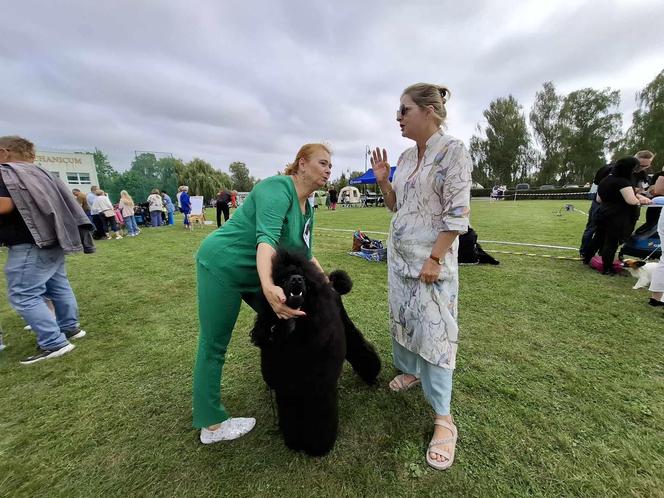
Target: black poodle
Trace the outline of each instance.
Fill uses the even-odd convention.
[[[286,445],[293,450],[303,451],[312,456],[323,456],[331,450],[337,438],[338,420],[338,403],[337,384],[346,358],[357,374],[368,384],[375,385],[382,363],[375,350],[365,339],[347,315],[340,296],[350,291],[353,283],[345,272],[338,270],[329,275],[330,284],[317,267],[301,254],[280,249],[274,257],[273,270],[273,281],[283,289],[290,307],[299,308],[307,314],[303,317],[281,321],[267,305],[258,314],[251,336],[253,343],[261,349],[261,369],[264,380],[276,394],[279,423]]]

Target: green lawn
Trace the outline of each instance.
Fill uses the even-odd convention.
[[[82,324],[88,332],[71,354],[56,360],[21,367],[17,361],[35,350],[34,336],[22,330],[22,320],[0,298],[0,316],[8,348],[0,354],[0,496],[653,496],[664,496],[664,340],[664,312],[646,306],[647,292],[631,290],[633,278],[605,277],[573,261],[496,253],[502,265],[461,267],[460,316],[461,338],[452,407],[460,432],[455,466],[443,473],[428,469],[423,456],[432,431],[432,414],[419,389],[396,394],[384,387],[394,373],[390,360],[390,338],[387,332],[386,265],[350,257],[351,232],[316,230],[314,251],[326,269],[344,268],[354,276],[355,288],[345,299],[349,313],[385,360],[379,388],[367,388],[346,367],[340,383],[340,437],[330,456],[314,460],[286,449],[276,430],[268,394],[260,376],[258,351],[248,340],[253,314],[244,306],[228,353],[222,397],[233,415],[255,416],[259,422],[252,434],[231,443],[202,446],[191,428],[191,373],[197,341],[197,326],[193,254],[210,227],[187,234],[180,227],[146,230],[137,238],[99,242],[97,254],[70,257],[69,276],[80,303]],[[482,239],[577,246],[586,218],[577,212],[558,212],[567,201],[473,202],[472,222]],[[390,217],[383,208],[339,209],[335,212],[319,211],[316,227],[386,232]],[[523,249],[487,244],[484,249],[518,251]],[[572,201],[577,208],[586,212],[589,202]],[[553,255],[553,250],[526,250]],[[574,258],[574,251],[555,251]]]

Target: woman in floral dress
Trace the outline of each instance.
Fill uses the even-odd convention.
[[[450,412],[452,381],[458,342],[457,308],[458,298],[458,266],[457,262],[458,234],[468,231],[472,162],[463,142],[441,131],[446,117],[445,105],[449,92],[445,87],[421,83],[405,88],[396,117],[403,135],[417,144],[400,155],[392,183],[388,179],[390,168],[385,150],[375,149],[372,154],[372,167],[388,208],[395,213],[391,222],[388,246],[388,290],[394,362],[396,368],[403,372],[391,381],[389,387],[396,392],[421,385],[425,396],[435,411],[434,433],[425,458],[429,465],[442,470],[449,468],[453,462],[457,430]]]

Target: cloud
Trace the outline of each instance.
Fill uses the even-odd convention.
[[[200,156],[224,171],[235,159],[246,162],[254,176],[267,177],[293,159],[298,147],[309,141],[329,140],[334,148],[335,177],[342,171],[363,170],[365,145],[386,147],[392,159],[413,143],[400,137],[394,114],[402,89],[417,80],[446,84],[454,93],[448,107],[450,133],[468,141],[490,100],[512,93],[528,109],[542,82],[552,80],[564,93],[587,86],[622,89],[626,122],[634,107],[633,95],[664,68],[664,40],[658,33],[664,22],[664,5],[659,2],[610,2],[561,0],[544,4],[524,1],[504,2],[286,1],[215,2],[211,0],[89,2],[81,0],[45,3],[32,0],[14,4],[1,18],[0,59],[3,69],[3,102],[0,124],[4,133],[20,133],[34,140],[39,146],[63,149],[103,149],[117,169],[127,169],[136,150],[166,151],[186,160]]]

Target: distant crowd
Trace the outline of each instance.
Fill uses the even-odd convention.
[[[183,214],[183,228],[191,231],[191,213],[192,205],[188,186],[179,186],[174,203],[168,192],[154,188],[144,202],[136,202],[126,190],[121,190],[118,203],[113,203],[106,192],[96,186],[92,186],[87,194],[76,188],[72,190],[73,195],[94,226],[94,238],[99,239],[123,239],[122,229],[126,229],[126,236],[134,237],[141,233],[139,226],[158,227],[175,224],[174,215],[176,210]],[[217,226],[221,225],[220,217],[223,213],[225,221],[229,219],[229,205],[235,206],[236,193],[222,188],[217,195],[216,201],[217,211]]]
[[[119,200],[116,204],[112,203],[106,192],[96,186],[92,186],[89,193],[85,194],[78,189],[71,190],[77,201],[94,226],[94,238],[99,239],[103,238],[110,239],[114,237],[121,240],[121,227],[126,227],[127,236],[135,237],[140,233],[139,224],[147,226],[157,227],[174,224],[174,213],[176,208],[169,194],[154,188],[144,203],[136,203],[130,194],[125,190],[121,191]],[[188,220],[191,204],[188,193],[188,187],[184,186],[179,188],[177,197],[178,210],[185,214],[185,228],[190,228]]]

